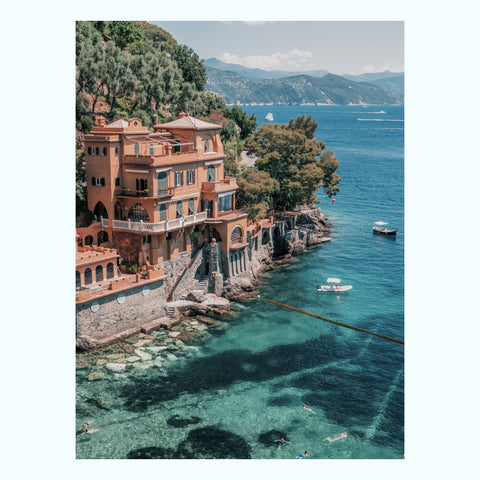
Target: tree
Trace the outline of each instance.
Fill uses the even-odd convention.
[[[282,125],[277,124],[263,125],[245,142],[251,153],[258,157],[256,161],[256,166],[259,171],[267,172],[274,180],[278,181],[278,187],[273,195],[274,208],[282,207],[291,208],[303,203],[310,204],[314,202],[316,190],[322,185],[328,196],[335,195],[339,188],[335,186],[341,181],[335,171],[339,164],[332,152],[321,155],[326,144],[313,140],[314,134],[311,128],[316,122],[300,117]]]
[[[272,179],[268,173],[264,172],[258,172],[254,170],[250,170],[243,176],[236,180],[239,186],[238,199],[238,203],[248,214],[248,218],[253,220],[260,217],[264,217],[267,211],[273,207],[273,196],[278,186],[278,182]]]
[[[225,114],[226,117],[231,119],[237,124],[240,129],[240,139],[244,140],[256,129],[257,125],[257,121],[255,116],[253,113],[249,118],[244,110],[237,106],[234,106],[230,109],[226,109]]]
[[[315,137],[315,131],[318,125],[318,124],[313,118],[310,113],[308,116],[302,115],[294,119],[291,119],[289,123],[288,128],[295,131],[302,132],[309,140],[313,140]]]
[[[116,45],[122,50],[127,50],[133,53],[138,52],[143,48],[143,31],[139,23],[135,21],[113,21],[108,23],[108,26],[104,29],[105,33],[109,35],[114,40]]]
[[[171,58],[176,62],[182,73],[184,81],[194,85],[195,89],[198,91],[204,91],[207,80],[206,68],[193,49],[185,45],[178,45]]]

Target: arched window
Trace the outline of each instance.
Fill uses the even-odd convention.
[[[205,152],[208,152],[210,149],[210,143],[209,139],[205,139]]]
[[[108,263],[107,266],[107,279],[113,278],[114,276],[114,267],[113,263]]]
[[[96,282],[102,281],[103,279],[103,267],[100,265],[98,265],[95,270]]]
[[[160,207],[160,220],[166,220],[167,218],[167,209],[166,204],[161,204]]]
[[[268,230],[264,232],[262,236],[262,245],[267,244],[270,240],[270,235],[268,231]]]
[[[99,155],[99,147],[96,147],[95,150],[95,154],[98,155]]]
[[[194,200],[192,197],[188,202],[188,215],[192,215],[194,214],[196,210],[195,209]]]
[[[98,202],[95,207],[93,212],[97,219],[97,221],[100,221],[100,217],[102,217],[106,219],[108,219],[108,213],[103,203],[102,202]]]
[[[108,242],[108,234],[107,232],[102,230],[102,231],[99,232],[97,236],[97,245],[99,245],[99,246],[103,243]]]
[[[87,150],[88,154],[91,155],[92,155],[92,148],[90,145]]]
[[[149,216],[146,210],[141,203],[135,203],[130,209],[128,213],[128,218],[131,220],[135,222],[143,221],[144,222],[148,222],[150,221]]]
[[[78,271],[75,272],[76,282],[76,287],[80,287],[81,285],[81,279],[80,272]]]
[[[178,201],[176,205],[176,218],[180,218],[184,216],[183,209],[182,201]]]
[[[101,155],[105,156],[106,154],[107,156],[107,149],[108,148],[104,147],[103,146]]]
[[[84,275],[85,277],[85,285],[91,284],[92,282],[92,272],[90,268],[87,268],[85,271]]]
[[[163,195],[167,193],[168,193],[168,177],[167,172],[160,172],[157,177],[158,183],[158,195]]]
[[[118,156],[119,154],[119,152],[118,147],[115,147],[115,156]]]
[[[209,165],[207,171],[207,181],[210,182],[215,182],[215,166],[213,165]]]
[[[231,237],[231,242],[234,243],[240,243],[242,236],[242,231],[240,227],[238,226],[232,230]]]
[[[85,246],[89,246],[93,245],[93,236],[89,235],[85,237]]]

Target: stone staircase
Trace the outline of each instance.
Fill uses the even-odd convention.
[[[198,290],[204,292],[205,294],[208,288],[208,276],[204,275],[197,281],[197,283],[194,289],[192,290]]]

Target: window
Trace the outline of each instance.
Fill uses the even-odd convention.
[[[119,154],[119,152],[118,147],[115,147],[115,156],[118,156]]]
[[[232,210],[232,199],[233,195],[226,195],[226,196],[218,198],[218,210],[219,212],[223,211]]]
[[[96,177],[92,177],[92,185],[95,186],[105,186],[105,178]]]
[[[100,265],[98,265],[95,270],[95,277],[96,275],[95,281],[98,282],[103,280],[103,267]]]
[[[182,201],[178,201],[176,205],[176,218],[180,218],[184,216],[183,209]]]
[[[187,185],[194,184],[195,182],[195,170],[187,170]]]
[[[195,213],[195,209],[194,200],[192,197],[188,202],[188,215],[193,215]]]
[[[112,278],[115,276],[114,266],[113,263],[108,263],[107,266],[107,279]]]
[[[87,268],[84,273],[85,279],[85,285],[92,283],[92,270],[89,268]]]
[[[180,153],[181,151],[181,146],[179,141],[177,140],[174,141],[173,150],[172,148],[173,153]]]
[[[105,147],[103,147],[101,151],[101,155],[103,156],[107,155],[107,148]]]
[[[149,152],[150,156],[154,156],[154,148],[153,144],[150,144],[149,147]]]
[[[88,154],[91,155],[92,155],[92,148],[90,145],[87,150]]]
[[[158,195],[163,195],[168,193],[168,177],[166,172],[160,172],[157,177],[158,183]]]
[[[143,236],[143,245],[148,244],[152,243],[151,242],[151,235],[146,235],[148,236]]]
[[[205,150],[206,152],[210,150],[210,144],[209,139],[206,139],[205,142]]]
[[[215,182],[215,166],[213,165],[209,165],[207,171],[207,181],[210,182]]]
[[[116,177],[115,180],[115,186],[120,186],[120,177]]]
[[[145,208],[139,203],[137,203],[131,207],[128,213],[128,218],[135,222],[139,222],[141,221],[146,222],[150,222],[149,217],[147,212]]]
[[[175,172],[175,187],[183,186],[184,184],[184,178],[183,171],[179,171],[181,172]]]
[[[99,155],[99,147],[96,147],[95,150],[95,155]]]
[[[167,218],[167,211],[166,204],[161,204],[160,207],[160,220],[166,220]]]
[[[137,177],[136,182],[137,197],[138,196],[146,196],[144,195],[148,192],[148,188],[147,179],[138,179]]]

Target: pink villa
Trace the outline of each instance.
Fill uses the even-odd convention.
[[[107,124],[103,117],[97,116],[94,128],[85,138],[88,206],[97,221],[88,227],[77,229],[77,244],[80,251],[93,245],[116,249],[120,258],[137,261],[141,265],[161,266],[163,262],[177,258],[181,252],[192,252],[192,241],[190,236],[194,231],[198,232],[199,244],[214,238],[221,244],[222,251],[235,250],[245,245],[247,214],[234,210],[237,187],[235,178],[224,177],[224,154],[220,136],[221,125],[209,124],[181,112],[179,119],[168,123],[154,125],[153,132],[144,127],[140,119],[120,120]],[[115,277],[117,262],[107,262],[108,255],[91,268],[81,268],[82,263],[77,264],[76,287]]]

